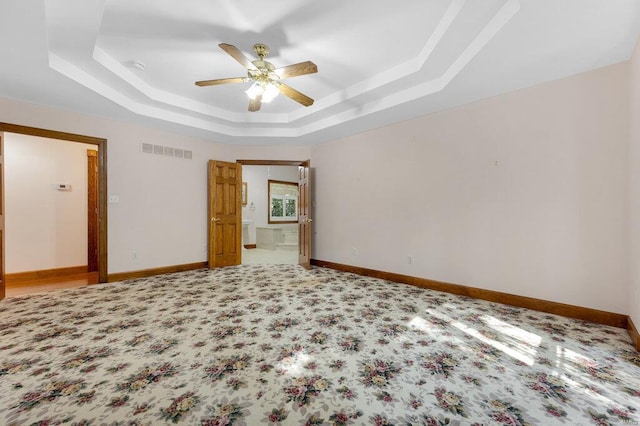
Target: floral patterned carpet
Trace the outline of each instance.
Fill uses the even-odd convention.
[[[215,270],[201,270],[9,299],[0,302],[0,425],[54,424],[97,425],[105,424],[300,425],[535,425],[640,424],[640,358],[623,330],[320,268],[307,271],[296,265],[247,265]]]

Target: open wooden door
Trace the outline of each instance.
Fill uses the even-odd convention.
[[[237,265],[241,264],[241,247],[242,229],[241,225],[242,219],[241,211],[242,171],[241,164],[209,160],[208,165],[208,215],[209,219],[208,234],[208,258],[209,268]]]
[[[4,188],[4,133],[0,131],[0,300],[5,298],[5,231],[4,209],[5,205]]]
[[[99,243],[99,229],[98,222],[99,218],[98,205],[98,151],[89,149],[87,152],[87,186],[88,190],[87,195],[88,206],[87,213],[87,217],[88,221],[87,226],[88,235],[87,254],[87,272],[91,272],[98,271],[98,265],[99,255],[98,251]]]
[[[299,187],[299,218],[298,222],[299,226],[298,234],[299,260],[299,264],[307,269],[310,269],[311,247],[311,226],[312,220],[310,216],[311,212],[310,191],[311,186],[310,171],[310,159],[298,165],[299,177],[298,185]]]

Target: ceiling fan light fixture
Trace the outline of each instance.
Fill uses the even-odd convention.
[[[279,92],[277,85],[273,82],[263,83],[264,82],[255,81],[245,92],[251,100],[256,100],[260,95],[262,103],[269,103],[278,96]]]
[[[270,102],[277,97],[280,92],[275,82],[271,82],[266,85],[264,92],[262,96],[262,101],[266,103]]]
[[[245,92],[250,99],[255,100],[257,97],[261,96],[264,92],[264,88],[258,82],[254,82]]]

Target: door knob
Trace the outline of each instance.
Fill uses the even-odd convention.
[[[211,220],[215,222],[219,221],[221,219],[213,217]]]
[[[314,220],[311,219],[307,219],[307,223],[310,223]]]

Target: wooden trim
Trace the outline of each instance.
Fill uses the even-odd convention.
[[[312,259],[311,261],[313,265],[396,282],[408,284],[420,287],[474,298],[563,316],[621,328],[628,328],[628,316],[621,314],[533,298],[449,283],[394,273]]]
[[[257,247],[257,245],[255,244],[245,244],[244,247],[246,249],[256,249]]]
[[[108,212],[107,201],[108,203],[107,180],[107,140],[98,145],[98,209],[99,213],[98,222],[98,283],[108,282],[108,241],[107,236]]]
[[[87,256],[88,272],[97,272],[99,264],[98,248],[99,238],[99,232],[98,223],[99,225],[98,196],[99,192],[98,187],[98,150],[88,149],[87,152]]]
[[[107,282],[108,277],[107,272],[108,259],[107,252],[108,248],[107,233],[107,202],[108,198],[107,191],[107,139],[69,133],[45,129],[0,122],[0,131],[61,140],[97,145],[98,149],[98,209],[99,213],[98,224],[98,231],[99,235],[98,242],[98,282]]]
[[[6,254],[6,245],[5,238],[6,240],[5,225],[5,183],[4,172],[5,168],[4,157],[4,132],[0,130],[0,299],[4,299],[6,296],[6,270],[5,272],[6,264],[5,260]]]
[[[19,125],[0,122],[0,130],[7,132],[22,134],[47,138],[64,140],[89,144],[99,145],[107,141],[106,139],[57,131]]]
[[[306,269],[311,269],[311,245],[312,237],[311,226],[312,220],[311,215],[311,192],[312,180],[310,163],[311,165],[311,159],[305,161],[302,165],[298,167],[298,188],[299,186],[298,196],[298,264]]]
[[[627,327],[626,327],[629,335],[634,346],[637,351],[640,351],[640,335],[632,320],[630,316],[627,319]]]
[[[239,160],[236,160],[236,163],[240,163],[242,165],[262,165],[283,166],[298,166],[302,165],[305,161],[285,160],[254,160],[243,159]]]
[[[130,279],[143,278],[163,274],[181,272],[199,269],[203,269],[208,267],[208,262],[201,262],[154,268],[127,272],[114,273],[108,275],[108,282],[116,282]]]
[[[28,271],[16,273],[6,274],[5,278],[8,285],[31,281],[65,277],[71,275],[84,274],[88,272],[88,268],[87,265],[80,265],[71,267],[57,268],[44,270]]]

